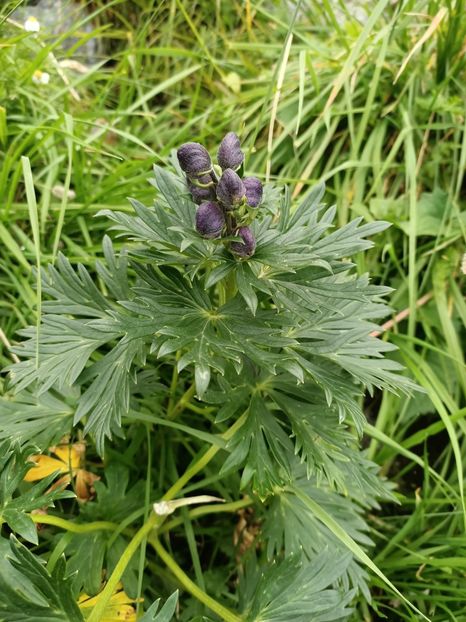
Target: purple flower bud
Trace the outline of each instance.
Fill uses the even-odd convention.
[[[225,217],[223,212],[218,203],[208,201],[200,204],[196,212],[196,228],[199,234],[206,238],[214,238],[220,235],[225,224]]]
[[[256,247],[256,243],[254,235],[249,227],[240,227],[236,233],[242,240],[242,242],[232,242],[230,245],[230,250],[235,254],[241,257],[249,257],[253,255]]]
[[[244,155],[240,148],[240,142],[238,136],[233,132],[229,132],[223,139],[218,150],[217,159],[219,164],[223,170],[230,168],[233,169],[237,169],[242,163],[244,159]]]
[[[227,168],[223,173],[217,185],[217,198],[229,209],[238,204],[242,201],[245,195],[245,188],[240,177],[231,169]]]
[[[191,177],[198,177],[207,173],[212,169],[212,163],[208,152],[201,144],[193,142],[182,144],[177,151],[177,155],[180,166],[184,172],[188,174]]]
[[[243,184],[245,188],[246,192],[245,192],[248,205],[252,207],[258,207],[262,200],[263,190],[262,184],[258,178],[254,177],[247,177],[243,179]]]
[[[216,198],[215,189],[211,178],[208,174],[200,177],[194,182],[189,179],[187,180],[188,188],[192,196],[193,201],[198,204],[199,204],[205,201],[215,200]],[[206,184],[211,183],[210,187],[201,187],[196,184],[196,181],[200,182],[202,184]]]

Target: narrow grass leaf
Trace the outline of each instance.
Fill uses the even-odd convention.
[[[41,277],[41,248],[38,212],[35,191],[29,157],[22,156],[21,159],[29,213],[35,251],[37,272],[36,281],[36,367],[39,367],[40,323],[41,325],[41,302],[42,298]]]

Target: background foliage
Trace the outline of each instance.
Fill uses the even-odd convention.
[[[226,130],[237,130],[249,149],[247,167],[250,173],[289,186],[301,200],[318,180],[327,182],[326,202],[335,204],[341,226],[356,216],[390,221],[393,226],[377,236],[375,247],[357,259],[360,273],[370,270],[376,284],[392,287],[393,318],[402,311],[404,319],[391,323],[389,339],[399,347],[399,358],[426,392],[409,398],[378,391],[365,402],[367,452],[394,484],[397,501],[367,510],[377,565],[419,609],[434,620],[461,620],[466,616],[465,599],[463,480],[466,375],[462,350],[466,314],[461,263],[465,248],[464,175],[466,161],[465,8],[463,1],[364,2],[359,10],[345,2],[303,2],[298,6],[286,2],[119,1],[87,3],[88,14],[77,11],[61,36],[44,32],[36,39],[5,19],[16,2],[2,6],[0,53],[0,321],[5,343],[18,341],[17,331],[36,321],[38,306],[31,265],[54,262],[60,249],[72,263],[80,262],[93,271],[96,259],[111,251],[100,243],[108,221],[95,215],[100,211],[131,213],[126,196],[151,204],[150,169],[167,158],[173,148],[188,140],[199,140],[213,151]],[[110,468],[96,487],[113,499],[112,511],[89,505],[89,520],[126,521],[144,505],[147,489],[136,482],[163,476],[151,471],[151,436],[143,425],[135,427],[127,441],[111,444],[106,460],[118,454],[124,474],[112,475]],[[180,563],[206,592],[223,599],[226,577],[212,571],[215,556],[234,557],[231,535],[239,518],[202,521],[185,513],[173,543],[188,542]],[[0,436],[7,437],[36,420],[35,442],[45,446],[68,429],[76,395],[65,395],[42,408],[57,413],[53,440],[41,422],[41,406],[24,403],[20,409],[3,402]],[[373,609],[361,602],[354,619],[377,619],[377,611],[396,621],[418,619],[385,589],[378,576],[370,576]],[[80,536],[49,530],[36,554],[68,546],[75,553],[67,563],[99,566],[80,555]],[[29,159],[38,200],[38,221],[31,220],[23,155]],[[151,599],[170,594],[177,585],[168,572],[144,592]],[[149,413],[156,412],[157,379],[147,377],[147,392],[139,397]],[[161,452],[166,438],[183,438],[184,431],[158,427],[156,444]],[[116,480],[129,482],[124,505],[109,491]],[[218,550],[207,544],[199,560],[194,540],[193,521],[197,538],[219,542]],[[35,85],[31,78],[37,69],[51,73],[49,85]],[[218,464],[213,464],[195,486],[215,481]],[[137,556],[127,571],[129,584],[139,581]],[[193,599],[185,615],[193,619],[204,612]],[[106,547],[97,541],[91,549],[100,560]],[[100,461],[93,447],[87,447],[91,467]],[[165,468],[170,480],[177,477],[168,455]],[[12,362],[5,346],[1,353],[2,367]],[[200,413],[190,412],[183,424],[191,426]],[[195,441],[186,444],[187,457],[196,451]],[[91,37],[99,45],[91,51],[85,46]],[[96,579],[84,569],[91,590]],[[282,536],[271,533],[271,546]],[[14,556],[26,555],[17,544]],[[113,536],[98,531],[100,540]],[[214,406],[205,416],[214,418]]]

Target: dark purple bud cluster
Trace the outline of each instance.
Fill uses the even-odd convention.
[[[190,142],[182,145],[177,152],[179,163],[184,172],[190,177],[198,178],[211,172],[212,168],[212,164],[209,153],[207,151],[200,143]]]
[[[241,241],[237,242],[231,242],[230,247],[231,252],[232,252],[240,257],[249,257],[253,255],[255,250],[256,243],[254,235],[249,227],[241,227],[237,230],[237,234]]]
[[[247,203],[251,207],[258,207],[262,200],[263,190],[262,184],[258,178],[254,177],[245,177],[243,181]]]
[[[209,201],[207,201],[200,204],[196,212],[196,229],[204,238],[215,238],[220,236],[222,231],[225,226],[225,217],[223,211],[217,203]]]
[[[240,167],[244,159],[244,155],[240,147],[240,142],[238,136],[233,132],[229,132],[223,139],[217,153],[217,160],[222,170],[229,169],[235,170]]]
[[[214,165],[206,149],[198,143],[192,142],[184,144],[177,151],[178,160],[181,168],[186,174],[188,189],[194,202],[198,204],[196,215],[196,228],[199,234],[205,238],[236,237],[239,241],[227,241],[229,250],[239,258],[247,258],[254,254],[256,243],[254,236],[249,226],[256,215],[257,209],[261,203],[263,192],[262,183],[255,177],[239,177],[244,158],[238,136],[233,132],[229,132],[223,139],[217,153],[218,166]]]
[[[218,183],[216,191],[218,200],[224,205],[225,209],[230,210],[244,201],[246,192],[245,188],[241,179],[236,172],[229,168],[227,168],[223,173]]]
[[[195,203],[199,204],[203,202],[203,201],[214,200],[216,199],[216,195],[215,191],[214,184],[210,175],[202,175],[199,179],[192,181],[188,178],[188,188],[190,192]]]

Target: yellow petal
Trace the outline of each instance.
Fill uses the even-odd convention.
[[[49,449],[66,465],[68,471],[70,465],[72,470],[79,468],[81,461],[81,453],[72,445],[59,445]]]
[[[134,607],[130,605],[115,605],[109,604],[106,608],[101,619],[101,622],[119,622],[123,621],[128,622],[136,622],[136,611]]]
[[[100,622],[136,622],[136,609],[130,604],[138,601],[129,597],[126,594],[121,588],[121,584],[118,584],[116,592],[112,595],[110,600],[102,615]],[[97,602],[99,595],[91,597],[83,593],[78,600],[78,604],[85,618],[86,619]]]
[[[34,462],[35,466],[28,471],[23,480],[30,482],[40,480],[57,471],[64,473],[68,472],[68,465],[62,461],[48,456],[39,455],[35,456],[30,456],[30,460]]]

